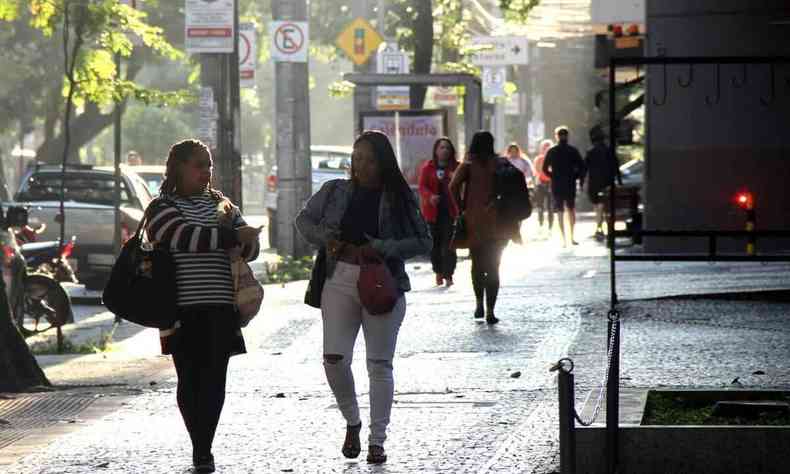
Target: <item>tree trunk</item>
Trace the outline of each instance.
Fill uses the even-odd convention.
[[[18,392],[38,386],[51,386],[49,382],[30,351],[25,341],[13,323],[3,282],[0,284],[0,392]]]
[[[91,102],[87,102],[83,113],[71,120],[71,135],[69,149],[69,163],[78,163],[79,150],[90,142],[105,129],[114,123],[114,115],[112,111],[106,114],[102,114],[98,106]],[[51,164],[61,164],[65,136],[61,127],[57,135],[46,138],[37,151],[37,160]],[[142,68],[142,61],[132,61],[127,68],[127,79],[132,80]],[[126,107],[126,99],[121,105],[123,114]],[[61,111],[60,103],[54,108],[57,112]]]
[[[417,12],[413,25],[415,36],[414,73],[419,74],[426,74],[431,72],[431,68],[433,49],[433,25],[432,2],[428,1],[413,2]],[[426,86],[411,86],[410,93],[410,109],[419,109],[423,108],[426,91]]]

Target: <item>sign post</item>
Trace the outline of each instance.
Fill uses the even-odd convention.
[[[307,244],[294,230],[293,220],[312,192],[310,153],[310,128],[308,56],[309,33],[307,19],[307,6],[305,0],[273,0],[272,5],[274,20],[271,24],[271,43],[270,48],[275,66],[275,120],[276,128],[275,143],[278,182],[277,211],[273,216],[276,220],[274,227],[277,250],[281,255],[306,256],[309,251]]]
[[[214,160],[214,186],[227,195],[236,204],[242,208],[240,114],[239,48],[238,7],[236,0],[185,0],[185,43],[188,54],[200,54],[201,76],[200,134],[209,142]]]

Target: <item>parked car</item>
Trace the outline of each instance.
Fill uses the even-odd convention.
[[[312,177],[311,194],[317,192],[325,182],[333,179],[347,177],[350,171],[352,147],[348,146],[311,146],[311,173]],[[274,245],[277,233],[277,167],[275,164],[271,169],[266,179],[266,189],[264,201],[269,222],[268,228],[270,245]]]
[[[61,171],[59,166],[39,165],[28,171],[15,197],[16,203],[28,207],[31,223],[38,225],[43,223],[47,226],[38,240],[58,240],[60,236],[60,223],[65,221],[65,237],[76,236],[79,242],[69,262],[76,273],[77,277],[88,289],[95,290],[102,289],[110,272],[118,250],[114,245],[114,190],[115,180],[113,167],[94,167],[87,165],[72,165],[66,169],[63,189],[65,196],[65,216],[60,216]],[[123,241],[133,234],[143,216],[143,212],[152,198],[145,181],[124,164],[121,168],[121,231]]]
[[[635,186],[641,188],[643,183],[644,175],[644,165],[645,163],[643,159],[633,159],[620,166],[620,171],[622,178],[623,186]]]
[[[142,178],[148,188],[149,192],[152,196],[158,195],[160,187],[165,178],[166,166],[162,165],[140,165],[136,166],[130,167],[131,170]]]

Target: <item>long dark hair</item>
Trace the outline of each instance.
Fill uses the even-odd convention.
[[[494,143],[495,141],[493,135],[487,131],[478,131],[473,136],[468,149],[470,158],[472,160],[480,161],[487,160],[495,156]]]
[[[387,136],[382,132],[375,130],[366,130],[355,140],[354,145],[364,141],[372,146],[374,155],[377,161],[384,191],[388,200],[399,215],[409,212],[409,202],[414,199],[412,192],[399,167],[395,153]],[[357,185],[356,177],[352,159],[351,178]]]
[[[204,150],[211,156],[210,148],[201,141],[194,139],[186,139],[172,145],[169,151],[166,166],[165,178],[160,186],[160,195],[172,195],[176,194],[177,186],[181,180],[181,166],[188,161],[193,154],[200,150]],[[222,193],[212,188],[210,181],[208,187],[208,191],[216,201],[220,201],[224,199]]]
[[[437,153],[438,146],[443,142],[447,142],[451,150],[451,153],[449,159],[449,163],[453,164],[458,162],[457,157],[457,152],[455,147],[451,139],[446,136],[439,137],[434,143],[432,154],[432,159],[435,163],[438,160]]]

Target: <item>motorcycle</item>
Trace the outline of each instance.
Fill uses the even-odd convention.
[[[14,313],[18,326],[23,333],[32,334],[75,322],[70,297],[60,282],[77,282],[75,274],[68,261],[77,240],[74,236],[66,245],[61,246],[59,241],[34,242],[24,243],[18,247],[25,262],[25,271],[21,294],[15,300]],[[39,324],[42,319],[49,323],[48,327],[39,330]],[[25,326],[25,322],[30,320],[34,323],[32,329]]]

